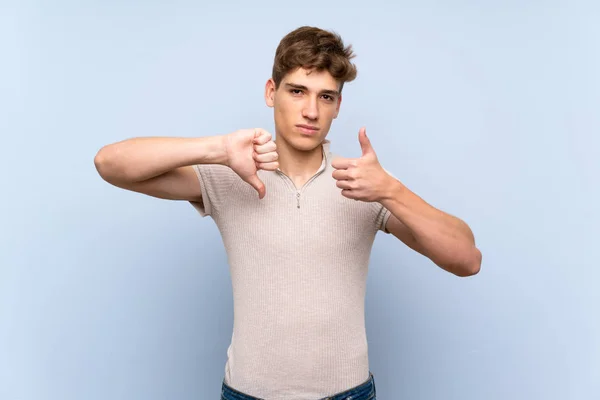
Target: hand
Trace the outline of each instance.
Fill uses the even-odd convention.
[[[362,151],[362,155],[359,159],[337,158],[332,161],[332,166],[335,170],[332,175],[337,181],[336,186],[342,189],[342,195],[348,198],[368,202],[381,201],[390,185],[390,176],[381,166],[369,140],[366,135],[366,128],[362,127],[359,132],[359,141]]]
[[[227,154],[227,160],[226,164],[246,182],[250,184],[259,193],[259,199],[264,198],[266,191],[264,184],[257,175],[258,169],[273,171],[279,167],[276,145],[272,140],[272,134],[262,129],[259,128],[255,129],[244,129],[225,135],[225,147]]]

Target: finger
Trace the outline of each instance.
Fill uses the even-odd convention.
[[[346,169],[357,165],[357,160],[353,159],[345,158],[340,157],[333,160],[332,161],[332,167],[336,169]]]
[[[271,162],[279,160],[278,159],[278,153],[276,152],[271,152],[263,154],[259,154],[253,153],[253,157],[256,162],[263,163]]]
[[[279,167],[279,162],[275,161],[276,162],[258,163],[256,165],[258,170],[259,169],[270,171],[276,171]]]
[[[363,157],[364,156],[374,152],[370,141],[366,134],[366,129],[367,128],[363,127],[359,130],[359,141],[361,148]]]
[[[337,180],[350,180],[354,179],[352,176],[351,172],[349,170],[341,169],[340,170],[336,170],[332,173],[332,177]]]
[[[351,182],[346,180],[340,180],[336,182],[336,186],[339,188],[343,189],[352,190],[353,188],[353,186]]]
[[[262,129],[258,128],[255,131],[255,136],[253,142],[254,144],[258,145],[262,145],[266,143],[272,139],[272,135],[268,132]]]
[[[355,192],[351,190],[345,189],[344,188],[341,192],[341,194],[345,197],[356,200],[357,198],[357,196]]]
[[[254,151],[259,154],[266,153],[274,151],[276,151],[277,147],[274,141],[268,141],[267,143],[260,145],[254,145]]]
[[[247,178],[247,182],[257,191],[259,195],[259,199],[262,199],[265,195],[266,190],[264,184],[257,175],[253,175]]]

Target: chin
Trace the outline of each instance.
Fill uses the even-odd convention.
[[[314,149],[322,143],[322,139],[319,135],[311,136],[307,136],[294,134],[291,138],[287,137],[286,140],[291,146],[298,150],[303,151],[310,151]]]

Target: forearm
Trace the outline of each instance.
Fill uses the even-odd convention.
[[[133,182],[143,181],[162,174],[179,167],[198,164],[227,164],[227,156],[224,143],[224,136],[212,136],[196,138],[155,137],[142,137],[129,139],[104,146],[97,154],[94,161],[99,173],[106,179]]]
[[[398,219],[408,227],[416,240],[421,251],[437,265],[450,272],[460,275],[469,275],[478,272],[481,260],[481,254],[476,247],[472,231],[465,222],[432,206],[395,179],[391,178],[389,189],[381,203]]]

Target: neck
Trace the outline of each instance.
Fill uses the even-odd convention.
[[[282,138],[276,139],[279,167],[281,171],[293,180],[303,181],[307,180],[316,173],[322,164],[323,156],[323,148],[321,144],[311,150],[299,150],[293,147]]]

